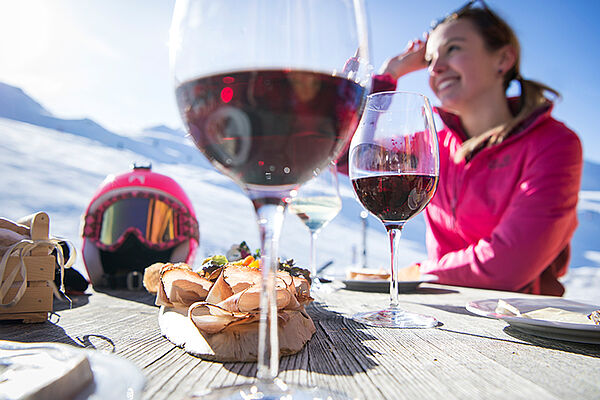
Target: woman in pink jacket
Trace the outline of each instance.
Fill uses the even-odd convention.
[[[519,71],[520,48],[518,40],[510,26],[484,5],[475,8],[472,1],[460,10],[448,16],[431,31],[426,41],[414,40],[405,52],[385,63],[379,76],[375,77],[374,91],[395,90],[397,79],[413,71],[428,67],[430,86],[442,105],[438,112],[445,126],[439,131],[440,157],[440,177],[438,189],[426,211],[428,260],[400,271],[405,277],[418,273],[431,273],[439,276],[439,283],[560,296],[565,291],[558,278],[565,274],[570,256],[570,242],[577,224],[576,210],[582,167],[581,143],[575,133],[551,116],[552,103],[547,94],[558,95],[555,91],[542,84],[522,78]],[[506,90],[512,80],[517,80],[521,88],[520,98],[506,98]]]

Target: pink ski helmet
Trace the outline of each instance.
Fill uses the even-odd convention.
[[[151,166],[141,166],[133,165],[131,171],[117,175],[108,175],[93,196],[83,218],[82,225],[82,255],[90,281],[94,286],[127,287],[141,287],[141,277],[145,268],[156,262],[185,262],[191,265],[199,242],[199,225],[191,202],[179,184],[169,177],[151,171]],[[132,285],[132,274],[137,278],[136,283]]]

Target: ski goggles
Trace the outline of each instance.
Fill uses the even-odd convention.
[[[134,235],[145,245],[149,248],[157,250],[165,250],[183,242],[189,238],[199,241],[199,229],[197,220],[189,211],[178,202],[160,194],[140,191],[121,194],[112,197],[105,201],[94,211],[85,216],[84,222],[83,235],[91,240],[101,249],[107,251],[114,251],[121,245],[130,234]]]

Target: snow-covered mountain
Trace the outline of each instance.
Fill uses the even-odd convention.
[[[157,126],[124,135],[111,132],[89,119],[70,120],[58,118],[18,88],[0,82],[0,216],[16,219],[37,211],[45,211],[51,216],[51,234],[69,239],[79,248],[81,243],[79,232],[80,219],[94,191],[107,175],[127,171],[132,162],[151,161],[154,171],[170,176],[182,186],[192,201],[200,223],[201,243],[197,261],[205,255],[225,252],[230,245],[246,240],[254,248],[258,247],[258,235],[251,203],[231,180],[217,172],[196,149],[181,129]],[[586,161],[578,211],[580,224],[574,238],[571,268],[564,281],[567,288],[566,297],[600,304],[600,173],[600,165]],[[361,263],[362,239],[362,222],[359,217],[361,206],[356,202],[349,181],[342,179],[343,210],[333,222],[323,230],[317,243],[319,265],[333,259],[331,271],[341,273],[354,262]],[[295,258],[301,264],[308,264],[308,231],[296,217],[287,216],[283,232],[280,251],[282,256]],[[423,219],[421,215],[406,225],[401,242],[402,263],[407,265],[425,257],[424,235],[425,227]],[[369,266],[387,268],[389,251],[387,237],[379,221],[369,216],[367,252]],[[83,264],[80,258],[75,266],[83,271]]]
[[[235,183],[215,170],[199,152],[182,130],[161,126],[150,127],[138,132],[125,135],[118,135],[89,120],[64,120],[56,117],[18,88],[0,83],[0,131],[3,139],[0,151],[2,173],[0,180],[0,215],[14,219],[41,210],[47,211],[51,218],[51,229],[55,235],[66,237],[78,245],[80,217],[97,187],[107,175],[127,171],[132,162],[152,161],[154,171],[169,175],[182,186],[194,204],[201,228],[201,247],[199,256],[226,251],[232,244],[247,240],[253,248],[258,247],[258,236],[252,205]],[[362,223],[358,216],[362,208],[355,202],[349,182],[342,182],[343,212],[322,233],[318,242],[320,264],[333,259],[335,267],[345,268],[353,262],[353,245],[358,250],[362,242]],[[308,262],[308,230],[295,218],[288,218],[284,228],[281,253],[304,264]],[[388,242],[379,222],[371,219],[369,232],[368,255],[373,265],[386,265]],[[423,220],[417,220],[405,231],[406,263],[417,260],[425,254],[421,239],[424,231]],[[334,238],[343,236],[349,239],[344,245],[332,244]]]
[[[596,191],[600,190],[600,164],[594,163],[588,161],[584,161],[582,181],[581,184],[581,191]]]

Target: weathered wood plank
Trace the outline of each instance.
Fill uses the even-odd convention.
[[[314,320],[317,331],[304,350],[293,356],[283,358],[280,363],[280,378],[289,383],[313,386],[335,390],[355,399],[421,399],[426,398],[467,399],[542,398],[547,399],[600,398],[600,345],[590,345],[549,340],[520,333],[508,328],[506,322],[472,315],[463,308],[469,300],[504,297],[516,297],[514,293],[427,285],[415,293],[401,295],[401,306],[410,311],[433,315],[444,324],[438,328],[422,330],[402,330],[367,327],[348,319],[353,313],[385,306],[388,301],[387,294],[351,292],[342,289],[326,297],[326,303],[310,305],[307,310]],[[254,363],[216,363],[201,360],[174,346],[161,335],[157,320],[158,308],[153,305],[154,298],[144,292],[108,291],[74,299],[74,308],[70,310],[61,305],[57,314],[42,324],[29,325],[8,321],[0,322],[0,338],[27,342],[52,341],[112,352],[131,361],[141,369],[147,378],[143,399],[183,399],[187,396],[210,388],[252,382],[257,371]]]

